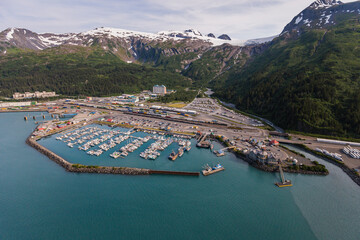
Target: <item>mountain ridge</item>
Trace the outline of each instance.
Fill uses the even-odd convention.
[[[240,47],[228,44],[234,40],[219,40],[212,34],[205,35],[193,29],[182,31],[165,31],[154,34],[111,28],[100,28],[81,33],[56,35],[48,34],[38,34],[25,29],[8,29],[0,33],[0,60],[2,68],[0,72],[0,88],[9,95],[13,91],[33,90],[33,82],[37,86],[55,87],[60,93],[108,95],[116,89],[116,93],[122,91],[120,87],[137,92],[142,86],[147,87],[163,74],[170,79],[162,78],[162,83],[181,89],[210,87],[215,91],[215,95],[223,100],[234,103],[242,110],[268,118],[285,129],[335,135],[350,135],[360,137],[360,80],[358,73],[360,66],[360,2],[344,3],[332,0],[317,0],[294,17],[284,28],[280,35],[268,38],[245,41]],[[56,80],[63,79],[66,84],[62,86]],[[222,41],[223,44],[215,45],[210,41]],[[87,84],[88,79],[92,80]]]
[[[216,38],[214,34],[203,35],[198,31],[193,29],[189,29],[182,31],[163,31],[156,33],[148,33],[116,28],[102,27],[91,30],[78,33],[64,33],[60,34],[48,33],[42,33],[40,34],[24,28],[8,28],[0,32],[0,46],[4,46],[7,42],[7,46],[11,46],[27,48],[34,50],[42,50],[46,48],[54,47],[65,44],[75,45],[90,46],[93,42],[95,38],[121,39],[125,41],[131,41],[135,38],[142,39],[149,41],[157,41],[161,42],[172,41],[180,41],[189,39],[196,41],[201,41],[212,46],[218,46],[224,44],[229,44],[235,46],[245,46],[248,40],[232,40],[227,34],[223,34]]]
[[[234,67],[216,79],[211,84],[216,96],[226,101],[235,103],[239,109],[259,115],[269,119],[284,129],[330,135],[354,137],[360,137],[360,78],[358,74],[360,67],[360,53],[358,49],[360,45],[360,1],[349,3],[334,2],[332,6],[326,5],[320,7],[312,4],[297,15],[284,29],[283,33],[272,41],[269,47],[249,61],[242,67]],[[315,25],[305,26],[306,19],[314,21]],[[324,18],[330,11],[332,15],[327,23]],[[322,24],[318,23],[322,17]]]

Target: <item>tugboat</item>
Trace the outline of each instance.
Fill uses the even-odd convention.
[[[177,159],[178,155],[178,153],[176,153],[173,151],[172,151],[168,158],[173,161],[175,161]]]
[[[128,156],[128,152],[126,151],[122,151],[120,155],[121,157],[125,157]]]
[[[206,166],[205,164],[203,171],[202,169],[202,174],[205,176],[210,175],[214,173],[219,172],[225,170],[225,168],[220,164],[218,164],[213,167],[211,167],[207,164]]]

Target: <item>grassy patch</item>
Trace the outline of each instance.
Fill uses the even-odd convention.
[[[169,107],[178,108],[182,108],[186,106],[188,104],[184,103],[173,103],[166,105]]]

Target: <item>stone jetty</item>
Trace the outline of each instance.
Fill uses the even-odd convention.
[[[135,175],[150,175],[150,169],[133,168],[125,167],[113,167],[93,166],[77,164],[72,164],[53,152],[39,144],[33,136],[27,137],[26,143],[40,152],[45,155],[50,159],[64,168],[67,172],[86,173],[111,174]]]

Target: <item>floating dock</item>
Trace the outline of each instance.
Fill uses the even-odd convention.
[[[205,177],[206,176],[225,170],[225,168],[220,164],[218,164],[214,167],[210,167],[207,163],[207,165],[205,165],[203,171],[202,169],[202,173]]]

